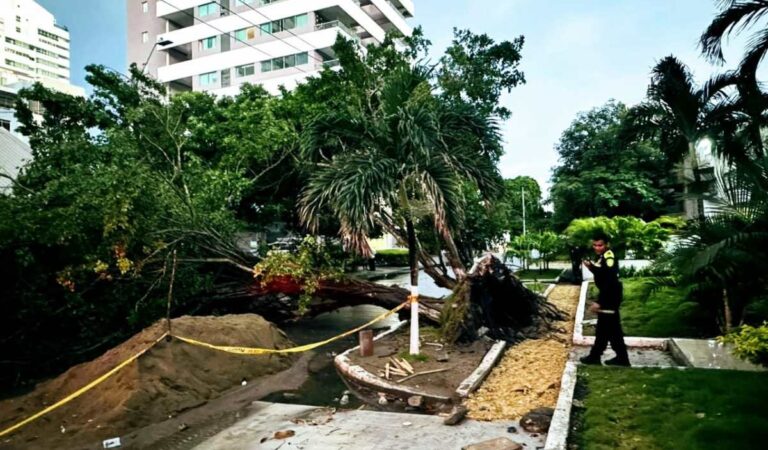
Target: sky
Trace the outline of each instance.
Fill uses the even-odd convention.
[[[431,56],[437,60],[451,41],[453,28],[470,28],[473,32],[487,34],[496,41],[510,40],[520,35],[525,37],[520,68],[525,74],[527,82],[504,95],[502,101],[514,114],[502,126],[506,152],[500,163],[501,174],[508,178],[523,175],[533,176],[544,189],[548,188],[552,168],[558,160],[555,148],[561,134],[579,113],[600,106],[612,98],[630,105],[640,102],[645,95],[652,67],[662,57],[673,54],[688,64],[700,82],[723,68],[710,66],[701,56],[697,48],[698,37],[718,11],[714,0],[414,0],[416,12],[410,24],[422,26],[426,37],[433,42]],[[121,71],[126,71],[126,35],[125,0],[37,0],[55,15],[58,22],[69,27],[71,35],[72,83],[86,87],[84,66],[93,63],[102,64]],[[741,45],[734,44],[725,49],[729,64],[737,62]]]

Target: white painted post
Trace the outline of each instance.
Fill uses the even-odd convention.
[[[412,355],[419,355],[419,334],[418,291],[418,286],[410,286],[411,294],[411,313],[410,346],[409,353]]]

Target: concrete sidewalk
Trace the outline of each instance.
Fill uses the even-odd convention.
[[[533,437],[522,430],[517,422],[480,422],[466,419],[461,425],[451,427],[442,424],[442,418],[437,416],[393,413],[361,410],[333,412],[328,409],[311,406],[253,402],[248,416],[196,447],[195,450],[214,450],[289,449],[328,450],[346,449],[365,450],[387,450],[422,449],[457,450],[466,445],[500,437],[506,437],[523,445],[526,450],[543,449],[546,433]],[[293,436],[283,439],[272,438],[276,431],[294,431]],[[518,433],[510,433],[506,430],[511,426],[517,427]]]

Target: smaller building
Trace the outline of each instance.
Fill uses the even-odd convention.
[[[32,159],[32,153],[31,149],[27,144],[4,128],[0,128],[0,195],[6,195],[10,194],[13,183],[12,179],[16,178],[21,168]]]

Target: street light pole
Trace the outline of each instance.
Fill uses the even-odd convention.
[[[142,67],[141,73],[144,74],[145,71],[147,66],[148,65],[153,53],[158,45],[166,46],[171,44],[174,42],[173,41],[166,39],[161,38],[154,43],[151,49],[147,58]]]
[[[523,236],[527,235],[526,234],[526,220],[525,189],[521,187],[521,198],[522,208],[523,230]]]

